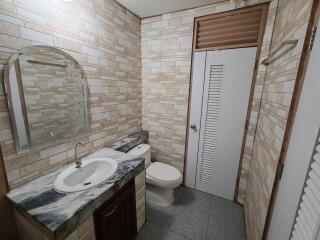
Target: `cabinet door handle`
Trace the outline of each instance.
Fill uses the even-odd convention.
[[[113,209],[110,213],[105,214],[104,217],[108,217],[113,214],[117,207],[117,205],[115,205]]]

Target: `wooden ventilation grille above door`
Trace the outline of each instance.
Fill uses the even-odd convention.
[[[221,49],[245,47],[251,47],[258,46],[259,39],[263,34],[264,28],[263,24],[265,23],[264,18],[266,15],[266,9],[264,4],[256,6],[238,10],[201,17],[197,18],[195,22],[195,27],[194,50],[199,51]]]

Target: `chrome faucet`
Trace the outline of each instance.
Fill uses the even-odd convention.
[[[75,147],[75,160],[76,168],[81,168],[82,163],[81,158],[78,158],[78,155],[77,150],[78,146],[85,147],[85,144],[82,142],[78,142]]]

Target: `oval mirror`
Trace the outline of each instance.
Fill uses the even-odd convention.
[[[18,154],[39,150],[60,144],[67,140],[80,137],[89,133],[89,122],[88,89],[87,80],[81,66],[73,57],[61,50],[52,47],[42,46],[31,46],[21,50],[10,58],[5,71],[5,85],[11,121],[13,136]]]

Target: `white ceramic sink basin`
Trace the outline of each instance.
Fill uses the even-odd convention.
[[[106,158],[94,158],[83,161],[82,160],[82,164],[81,168],[76,168],[74,163],[58,175],[54,183],[55,190],[59,192],[68,193],[80,191],[91,188],[101,183],[107,179],[114,174],[118,167],[118,163],[114,159]]]

